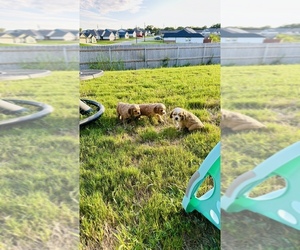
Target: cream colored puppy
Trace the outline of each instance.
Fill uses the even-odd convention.
[[[178,130],[182,130],[182,129],[186,128],[190,131],[192,131],[200,129],[204,127],[203,123],[200,120],[200,119],[190,112],[182,108],[178,108],[173,109],[170,115],[170,117]]]
[[[247,130],[254,129],[266,128],[266,126],[253,118],[243,114],[227,110],[222,109],[221,111],[222,115],[220,126],[221,129],[228,128],[232,130],[233,131]]]
[[[160,103],[154,103],[150,104],[139,104],[140,110],[142,116],[146,116],[150,118],[154,117],[158,117],[157,118],[160,123],[164,122],[162,116],[166,114],[166,108],[164,104]]]
[[[117,105],[117,113],[118,119],[124,121],[122,122],[133,120],[139,117],[140,117],[141,114],[139,105],[135,104],[131,104],[120,102]]]

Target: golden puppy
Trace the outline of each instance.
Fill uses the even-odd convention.
[[[140,117],[141,114],[139,105],[135,104],[131,104],[120,102],[117,105],[117,111],[118,119],[123,121],[123,122],[132,120],[137,118]]]
[[[160,103],[155,103],[151,104],[139,104],[140,110],[142,116],[146,116],[150,118],[155,117],[157,117],[158,118],[158,122],[163,122],[162,116],[166,114],[166,108],[164,104]]]
[[[203,128],[204,126],[200,119],[190,112],[184,109],[180,108],[176,107],[178,108],[173,109],[170,115],[170,117],[173,121],[177,129],[180,130],[186,128],[190,131],[197,130]]]
[[[227,110],[222,109],[221,111],[222,115],[220,126],[221,129],[228,128],[232,130],[233,131],[237,131],[255,129],[266,128],[266,126],[253,118],[243,114]]]

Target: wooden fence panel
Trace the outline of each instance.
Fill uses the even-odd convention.
[[[74,70],[79,69],[79,45],[59,46],[27,46],[18,46],[0,47],[0,70],[19,69],[46,69],[50,70],[55,69],[61,70],[70,69]]]
[[[300,63],[300,43],[277,43],[247,44],[235,43],[229,44],[223,43],[225,44],[221,44],[221,49],[222,53],[221,60],[221,66],[232,65],[251,65],[274,64],[296,64]]]
[[[0,47],[0,70],[11,69],[42,69],[55,70],[68,69],[79,70],[92,68],[105,70],[114,69],[130,69],[151,68],[181,66],[208,64],[219,64],[221,60],[221,65],[250,65],[273,64],[296,64],[300,63],[300,43],[282,43],[244,44],[239,43],[233,44],[205,43],[207,44],[177,44],[120,46],[93,46],[79,47],[79,45],[43,46],[32,46]]]
[[[80,69],[96,68],[105,70],[110,68],[134,69],[147,68],[168,67],[190,65],[208,64],[212,63],[216,64],[220,64],[220,45],[216,43],[214,44],[180,44],[182,45],[174,44],[175,45],[168,44],[164,45],[134,46],[89,46],[80,48]]]

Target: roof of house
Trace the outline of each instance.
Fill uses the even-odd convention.
[[[38,31],[42,36],[46,36],[54,30],[42,29],[44,30],[38,30]]]
[[[128,34],[132,34],[136,32],[135,30],[127,30]]]
[[[227,37],[238,38],[236,37],[243,38],[250,38],[248,37],[255,38],[264,38],[264,36],[255,33],[251,33],[241,29],[235,28],[222,28],[220,31],[221,36],[222,38]]]
[[[164,38],[173,37],[189,37],[200,38],[204,38],[204,36],[202,34],[198,33],[194,30],[190,28],[186,28],[184,29],[176,32],[170,31],[172,32],[165,32],[164,34]]]
[[[113,32],[109,30],[105,30],[103,34],[102,35],[103,37],[107,37],[111,35],[112,33],[114,36],[114,32]]]
[[[100,36],[97,30],[84,30],[82,33],[87,37],[91,35],[96,37],[99,36]]]

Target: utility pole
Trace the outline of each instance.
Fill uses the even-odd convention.
[[[137,24],[136,26],[136,45],[137,43]]]
[[[145,21],[144,24],[144,43],[145,41],[145,36],[146,32],[145,27]]]

